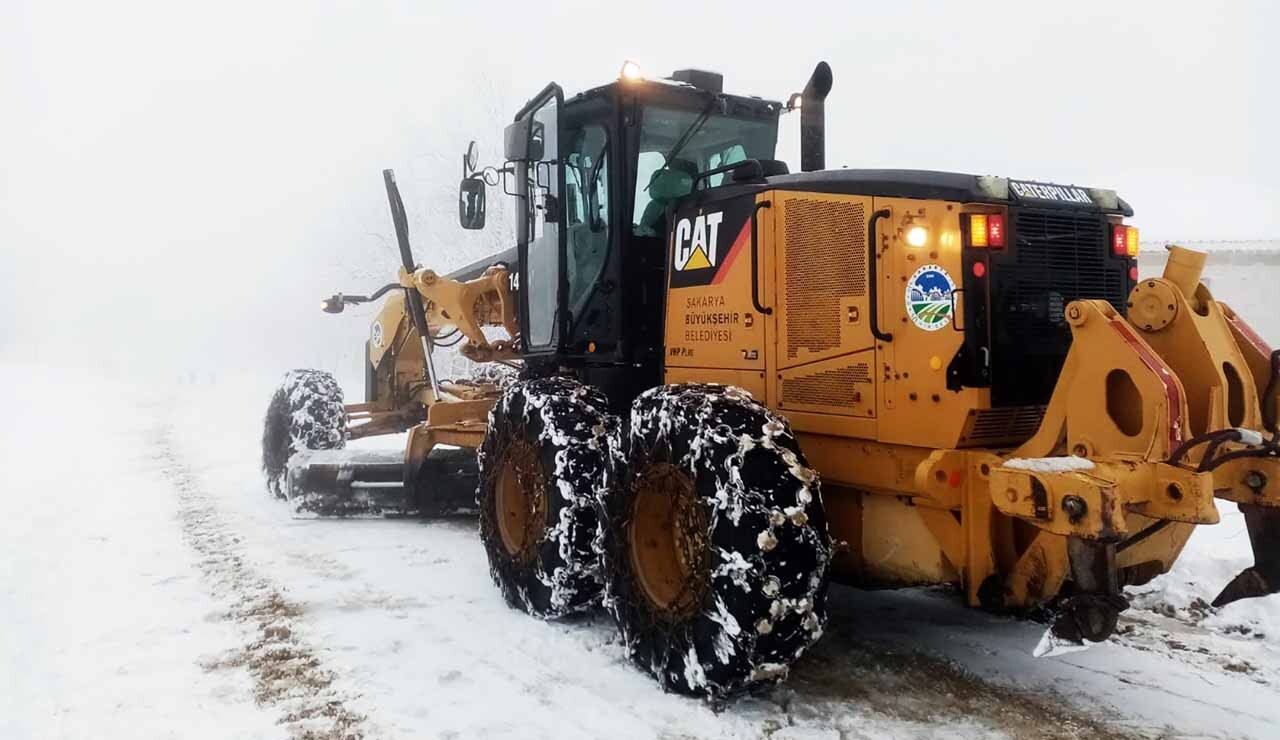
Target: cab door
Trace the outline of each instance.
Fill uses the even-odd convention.
[[[564,215],[563,211],[564,173],[561,166],[559,113],[563,105],[563,91],[552,82],[543,92],[525,107],[506,131],[506,152],[513,165],[517,216],[516,231],[518,243],[521,342],[523,353],[530,354],[555,351],[564,332],[566,288]]]

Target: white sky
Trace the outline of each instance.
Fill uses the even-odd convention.
[[[498,158],[502,128],[517,108],[551,78],[572,92],[612,79],[626,57],[656,74],[691,65],[721,71],[728,91],[781,99],[802,85],[817,59],[831,62],[836,81],[828,106],[828,165],[965,171],[1117,188],[1134,207],[1145,238],[1222,239],[1280,238],[1279,52],[1271,41],[1280,21],[1276,3],[824,3],[632,3],[624,12],[607,3],[247,2],[80,2],[5,0],[0,21],[0,352],[79,353],[123,365],[151,357],[164,366],[290,365],[349,356],[365,330],[365,320],[321,315],[316,301],[337,290],[365,292],[393,276],[395,258],[380,169],[397,169],[420,261],[448,267],[482,257],[511,239],[493,192],[490,230],[479,234],[457,228],[455,195],[461,150],[475,137],[486,161]],[[783,158],[796,163],[794,120],[784,118]]]

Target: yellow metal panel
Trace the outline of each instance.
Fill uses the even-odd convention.
[[[1261,424],[1259,396],[1249,364],[1236,342],[1224,312],[1201,283],[1190,298],[1180,290],[1170,289],[1165,292],[1176,307],[1171,313],[1175,316],[1167,327],[1138,325],[1146,342],[1173,370],[1183,385],[1187,401],[1191,435],[1229,427],[1259,428]],[[1147,279],[1134,289],[1131,302],[1145,292],[1173,282],[1162,279]]]
[[[959,575],[947,560],[942,549],[918,514],[918,510],[898,499],[881,496],[864,496],[863,502],[862,550],[867,576],[882,584],[907,585],[911,584],[953,582],[959,581]]]
[[[786,368],[832,358],[868,348],[873,344],[868,322],[867,223],[873,199],[863,196],[772,192],[774,259],[777,297],[772,320],[776,326],[777,368]]]
[[[871,441],[851,440],[843,437],[799,432],[797,436],[810,465],[819,472],[824,481],[830,480],[866,491],[911,494],[916,493],[916,473],[919,466],[929,455],[931,450],[915,447],[884,445]],[[849,419],[849,423],[862,420]]]
[[[377,366],[387,352],[397,340],[403,338],[398,336],[402,330],[402,324],[407,325],[403,291],[394,290],[385,297],[383,303],[370,327],[369,352],[371,363]]]
[[[1040,531],[1022,552],[1017,562],[1004,578],[1003,606],[1013,609],[1028,608],[1043,603],[1057,594],[1069,573],[1069,560],[1067,550],[1067,537]]]
[[[932,534],[942,550],[947,561],[955,571],[963,571],[966,562],[965,534],[959,520],[949,510],[928,508],[919,505],[914,510]]]
[[[874,351],[870,349],[785,369],[775,374],[774,381],[777,385],[778,409],[787,413],[799,411],[862,417],[875,417]]]
[[[711,368],[683,368],[670,366],[664,369],[664,383],[670,384],[683,383],[715,383],[736,386],[747,391],[762,404],[766,396],[764,371]]]
[[[825,435],[842,438],[837,442],[841,445],[847,444],[852,440],[872,440],[876,438],[877,423],[874,418],[785,410],[783,412],[790,422],[793,430],[797,432],[806,432],[818,435]]]
[[[765,370],[766,323],[751,304],[751,213],[753,202],[744,198],[711,204],[698,210],[679,213],[672,235],[679,243],[668,250],[669,282],[665,322],[666,366],[674,367],[729,368]],[[759,252],[768,252],[772,215],[767,207],[758,213]],[[762,264],[760,271],[760,288],[767,302],[769,280],[768,264]],[[692,248],[692,234],[698,234],[698,248]]]
[[[876,342],[879,353],[879,440],[886,442],[941,448],[958,447],[970,410],[989,407],[989,392],[974,388],[952,393],[946,386],[946,369],[963,342],[962,326],[949,313],[963,311],[963,293],[954,298],[941,294],[932,313],[911,309],[921,304],[909,300],[911,287],[928,272],[943,274],[956,289],[963,286],[960,226],[961,204],[929,200],[875,198],[874,210],[888,209],[890,215],[880,221],[877,228],[878,298],[881,330],[894,334],[891,342]],[[924,228],[927,235],[923,247],[908,246],[906,235],[914,227]]]
[[[1131,568],[1145,563],[1156,562],[1160,564],[1159,572],[1167,571],[1176,559],[1196,525],[1185,523],[1170,523],[1125,549],[1117,554],[1117,568]],[[1131,513],[1128,517],[1131,530],[1138,532],[1143,532],[1158,524],[1159,520],[1151,519]]]
[[[1272,349],[1269,343],[1256,333],[1248,323],[1234,312],[1229,305],[1219,302],[1218,305],[1227,321],[1233,336],[1253,375],[1256,389],[1264,392],[1270,380],[1270,357]]]

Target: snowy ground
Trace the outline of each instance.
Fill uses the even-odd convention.
[[[12,421],[0,431],[6,517],[0,523],[0,738],[580,738],[1164,737],[1274,737],[1280,721],[1280,597],[1236,603],[1215,614],[1201,604],[1251,559],[1239,514],[1222,504],[1223,524],[1199,529],[1173,572],[1134,593],[1136,606],[1123,617],[1121,635],[1086,652],[1043,660],[1030,655],[1044,627],[967,610],[949,590],[868,592],[834,588],[831,629],[783,688],[719,709],[662,692],[626,661],[605,617],[545,624],[508,610],[491,584],[473,521],[297,520],[265,494],[257,469],[260,415],[275,378],[221,376],[216,384],[178,385],[159,393],[83,372],[0,365],[0,387]],[[1212,287],[1276,341],[1280,324],[1261,312],[1272,303],[1254,268],[1244,264],[1214,272]]]

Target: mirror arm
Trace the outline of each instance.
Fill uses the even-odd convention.
[[[323,310],[328,313],[341,313],[345,305],[349,304],[354,305],[376,301],[391,290],[401,287],[398,283],[390,283],[383,286],[369,296],[357,295],[347,295],[339,292],[321,302]]]
[[[400,287],[399,283],[388,283],[380,288],[372,294],[368,296],[354,295],[345,295],[339,294],[346,303],[356,304],[376,301],[391,290]]]

